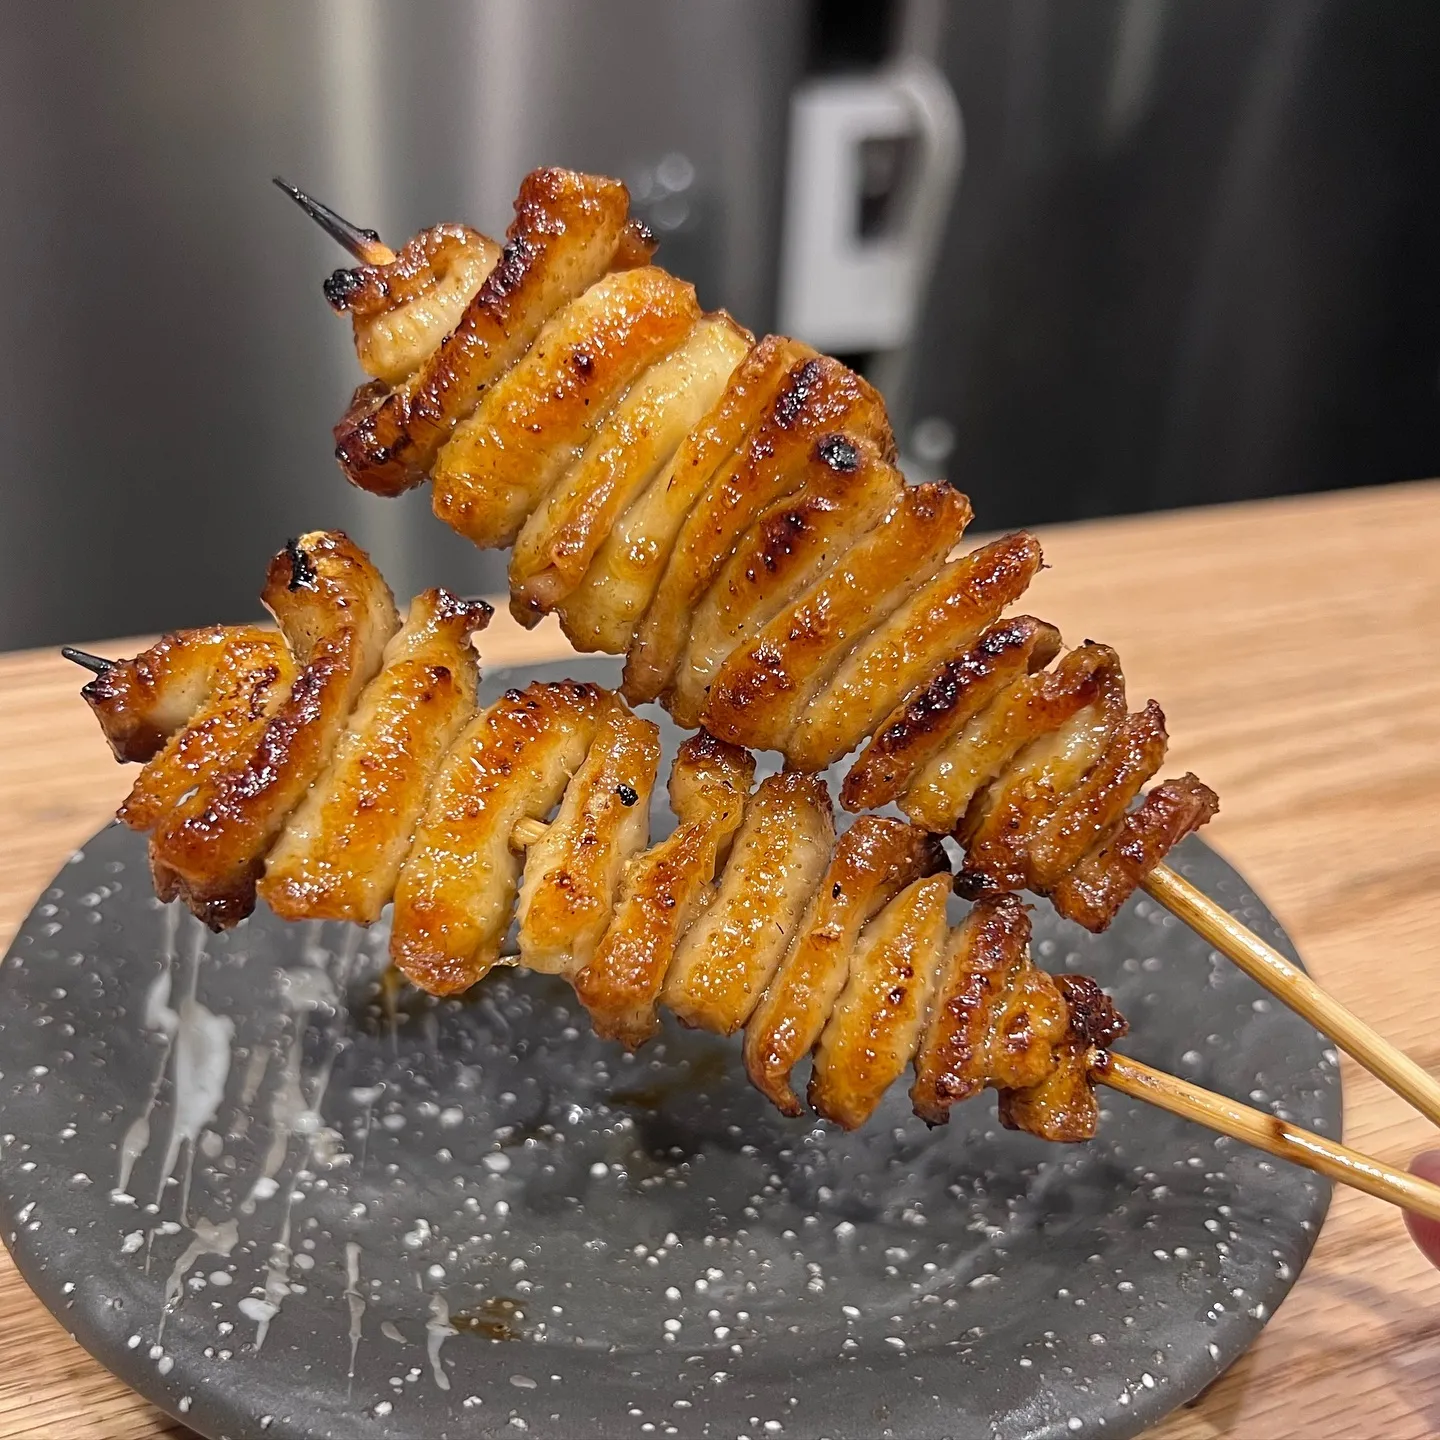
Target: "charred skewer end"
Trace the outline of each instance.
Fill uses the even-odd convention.
[[[62,657],[97,675],[102,674],[111,668],[115,662],[111,660],[71,646],[62,646],[60,652]]]
[[[285,193],[334,239],[362,264],[383,265],[393,261],[396,255],[381,241],[377,231],[357,226],[281,177],[275,175],[272,182]]]

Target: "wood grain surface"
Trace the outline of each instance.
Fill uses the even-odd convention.
[[[1049,569],[1026,598],[1026,607],[1056,622],[1071,643],[1089,636],[1120,648],[1133,698],[1162,700],[1174,739],[1169,771],[1193,768],[1221,792],[1224,811],[1207,833],[1278,913],[1320,982],[1433,1071],[1440,1068],[1440,1039],[1433,1005],[1440,969],[1440,483],[1431,483],[1061,528],[1043,533]],[[1440,1434],[1440,1278],[1407,1242],[1398,1213],[1378,1201],[1340,1189],[1310,1265],[1255,1347],[1202,1396],[1152,1433],[1170,1440],[1331,1436],[1419,1440]],[[0,656],[0,941],[6,942],[63,858],[105,820],[128,786],[76,694],[78,673],[51,652]],[[82,1352],[32,1296],[5,1255],[0,1264],[0,1436],[60,1440],[136,1440],[191,1434],[147,1405]],[[1345,1062],[1346,1140],[1399,1165],[1440,1137],[1373,1078]],[[481,649],[491,666],[566,653],[557,629],[522,633],[501,610]],[[123,641],[92,648],[130,654]]]

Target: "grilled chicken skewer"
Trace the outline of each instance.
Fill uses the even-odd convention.
[[[753,749],[780,749],[791,768],[820,769],[865,744],[841,799],[848,809],[878,804],[882,792],[929,829],[957,829],[970,854],[960,884],[969,891],[1024,886],[1048,894],[1062,914],[1098,931],[1139,884],[1439,1125],[1440,1084],[1162,863],[1169,848],[1216,813],[1216,795],[1191,775],[1161,782],[1135,811],[1128,808],[1164,758],[1164,717],[1155,704],[1127,716],[1117,672],[1098,645],[1046,672],[1059,640],[1042,621],[1001,619],[1042,563],[1034,537],[1019,534],[953,559],[971,511],[946,485],[906,486],[893,466],[894,446],[882,400],[859,376],[798,342],[773,335],[757,343],[726,314],[701,315],[688,288],[649,263],[651,242],[627,216],[628,195],[617,181],[549,169],[526,177],[504,248],[461,226],[436,226],[387,261],[363,232],[326,210],[317,218],[365,263],[326,281],[326,298],[351,315],[361,364],[372,376],[336,429],[338,459],[355,485],[386,495],[433,478],[436,514],[481,546],[512,546],[511,609],[527,625],[553,610],[576,648],[626,654],[624,692],[631,702],[660,699],[680,722]]]
[[[683,742],[669,781],[677,829],[647,847],[650,791],[657,777],[657,730],[598,687],[563,682],[513,691],[472,719],[475,663],[468,639],[487,612],[431,591],[414,601],[314,783],[270,851],[258,889],[284,915],[372,922],[393,890],[392,956],[414,980],[442,994],[463,989],[501,960],[500,939],[517,911],[520,965],[568,976],[601,1033],[635,1046],[653,1034],[660,1002],[689,1024],[727,1033],[743,1028],[745,1066],[753,1082],[788,1115],[804,1113],[790,1079],[795,1064],[813,1054],[809,1103],[844,1128],[859,1126],[912,1064],[911,1105],[928,1124],[945,1124],[953,1104],[995,1088],[1003,1124],[1055,1140],[1087,1140],[1097,1129],[1096,1082],[1109,1084],[1419,1212],[1440,1217],[1440,1189],[1109,1051],[1126,1024],[1091,979],[1048,975],[1031,963],[1028,909],[1011,893],[986,893],[953,929],[946,918],[949,871],[936,837],[903,821],[863,815],[835,841],[828,792],[816,777],[792,772],[770,777],[751,793],[755,764],[747,753],[702,733]],[[255,774],[245,743],[266,752],[266,727],[230,703],[234,694],[269,697],[269,632],[239,627],[170,636],[137,660],[106,665],[88,695],[119,756],[150,756],[122,815],[157,832],[187,800],[172,787],[183,757],[191,784],[224,781],[198,764],[206,745],[217,767]],[[311,549],[343,550],[339,537],[304,537],[287,557],[304,587]]]

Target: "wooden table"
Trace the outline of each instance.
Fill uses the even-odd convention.
[[[1432,1070],[1440,1067],[1431,1000],[1440,983],[1440,482],[1054,529],[1043,536],[1051,568],[1032,589],[1033,606],[1073,640],[1090,635],[1120,648],[1133,698],[1160,697],[1175,737],[1170,771],[1192,767],[1220,791],[1225,808],[1208,833],[1279,915],[1323,984]],[[1205,1394],[1153,1433],[1168,1439],[1384,1436],[1393,1440],[1440,1435],[1440,1279],[1408,1243],[1397,1211],[1341,1187],[1309,1267],[1256,1346]],[[128,776],[111,762],[77,696],[77,672],[48,651],[0,657],[0,942],[7,942],[36,895],[71,850],[101,824],[125,791]],[[129,1440],[191,1433],[156,1412],[82,1352],[40,1306],[4,1255],[0,1268],[0,1436],[60,1440]],[[1344,1071],[1347,1140],[1398,1165],[1438,1137],[1399,1100],[1347,1060]],[[489,665],[565,654],[564,640],[549,626],[527,636],[501,610],[482,647]],[[130,654],[119,641],[93,648]]]

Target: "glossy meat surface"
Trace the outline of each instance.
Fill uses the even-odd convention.
[[[828,357],[810,355],[791,364],[755,426],[727,463],[722,463],[685,518],[652,602],[637,630],[625,671],[624,691],[635,701],[655,699],[669,687],[688,637],[692,614],[745,532],[769,505],[789,494],[802,482],[812,446],[826,435],[840,433],[874,443],[888,459],[894,451],[882,399],[861,377]]]
[[[544,819],[558,802],[588,753],[607,695],[596,686],[562,682],[510,691],[469,724],[451,750],[432,789],[396,887],[391,939],[391,960],[413,982],[434,994],[452,994],[468,988],[494,967],[513,912],[523,861],[511,842],[518,821]]]
[[[644,846],[648,837],[650,801],[660,758],[659,728],[652,722],[635,716],[618,696],[609,696],[601,711],[590,751],[566,788],[560,807],[543,838],[528,846],[517,908],[520,963],[530,969],[572,978],[590,961],[611,921],[624,868]]]
[[[618,519],[674,458],[686,437],[718,399],[734,369],[749,348],[750,336],[724,313],[703,318],[675,351],[650,366],[634,383],[596,431],[585,450],[526,521],[516,541],[510,567],[512,606],[526,618],[550,612],[581,583]]]
[[[415,598],[402,628],[387,645],[380,672],[362,692],[330,764],[291,817],[269,857],[258,892],[276,913],[287,919],[346,920],[372,925],[391,896],[430,786],[453,741],[473,714],[480,667],[471,640],[490,621],[490,607],[481,601],[465,601],[442,589],[432,589]]]
[[[900,477],[872,444],[830,434],[814,444],[796,492],[764,511],[744,536],[695,611],[686,645],[665,702],[678,725],[697,725],[705,709],[709,688],[723,661],[819,579],[828,567],[871,532],[900,503],[902,487]]]
[[[195,914],[216,929],[234,924],[253,909],[256,883],[265,857],[286,820],[327,765],[361,689],[379,669],[385,646],[400,624],[389,589],[364,553],[340,532],[315,532],[301,537],[272,560],[262,598],[275,616],[296,663],[296,675],[282,702],[268,715],[247,752],[206,774],[151,834],[150,857],[156,889],[163,899],[183,898]]]
[[[895,709],[883,722],[845,777],[841,793],[842,806],[851,811],[879,808],[906,794],[921,772],[977,714],[1024,676],[1049,664],[1061,648],[1060,634],[1054,627],[1027,615],[992,625],[973,648],[944,663],[921,690]]]
[[[336,271],[326,282],[325,294],[334,309],[351,315],[357,358],[367,374],[389,386],[398,385],[412,375],[458,324],[465,309],[501,256],[499,244],[466,225],[446,223],[418,232],[389,264]]]
[[[1066,1036],[1068,1008],[1050,976],[1032,965],[1029,952],[1031,929],[1026,909],[1014,895],[990,895],[976,902],[966,920],[951,933],[926,1032],[915,1061],[915,1079],[910,1092],[915,1113],[932,1125],[947,1123],[951,1107],[989,1087],[1001,1089],[1025,1088],[1042,1082],[1051,1070],[1053,1049]]]
[[[948,563],[931,582],[914,591],[843,660],[832,678],[805,709],[788,744],[787,759],[799,769],[823,769],[857,747],[893,709],[925,685],[945,659],[968,648],[1022,594],[1041,566],[1040,546],[1030,535],[1016,535],[999,540]]]
[[[891,899],[915,880],[949,867],[937,838],[898,820],[863,815],[841,836],[802,921],[778,969],[746,1025],[744,1059],[751,1081],[786,1115],[800,1116],[804,1109],[789,1080],[793,1068],[812,1051],[846,983],[860,931]]]
[[[662,991],[665,1004],[686,1024],[728,1035],[742,1027],[776,969],[830,857],[834,834],[831,800],[823,783],[812,777],[788,773],[765,779],[751,800],[715,897],[680,942]]]
[[[436,516],[483,549],[509,545],[564,471],[578,460],[593,431],[628,386],[645,368],[676,348],[700,316],[693,289],[653,266],[607,274],[547,321],[522,359],[490,385],[473,415],[459,424],[434,463],[433,506]],[[534,623],[539,611],[514,606],[523,622]]]
[[[116,661],[82,688],[81,693],[95,716],[116,760],[123,763],[146,762],[158,754],[169,738],[189,722],[213,692],[217,677],[233,645],[268,644],[267,633],[254,627],[214,626],[172,632],[132,659]]]
[[[633,860],[626,873],[614,916],[593,958],[576,976],[576,989],[598,1033],[634,1049],[651,1037],[657,1026],[657,1004],[667,970],[680,939],[714,893],[714,878],[723,864],[742,820],[755,769],[751,755],[702,733],[683,742],[671,771],[668,797],[678,822],[671,834]]]
[[[963,533],[971,514],[968,500],[945,483],[908,487],[895,511],[798,600],[774,617],[752,641],[735,649],[719,669],[709,693],[702,723],[725,739],[754,748],[779,749],[791,760],[789,741],[807,706],[849,651],[915,589],[933,576]]]
[[[1219,811],[1219,796],[1190,773],[1155,786],[1138,807],[1114,825],[1072,870],[1059,880],[1049,893],[1058,912],[1095,933],[1105,929],[1143,879],[1184,836],[1200,828]]]
[[[190,632],[183,637],[168,637],[143,656],[112,667],[100,680],[108,679],[118,671],[129,672],[109,692],[110,702],[125,708],[121,688],[135,691],[130,682],[134,675],[165,676],[170,683],[159,686],[173,707],[170,717],[184,713],[184,719],[142,769],[117,816],[132,829],[147,831],[159,824],[199,780],[244,758],[252,749],[264,725],[287,696],[295,671],[288,647],[277,632],[249,627],[225,628],[210,632]],[[135,709],[140,714],[149,713],[153,725],[164,707],[141,698]],[[185,663],[174,667],[150,665],[157,650],[171,660],[183,655]],[[149,750],[149,742],[131,731],[136,750]],[[171,638],[182,640],[175,648],[166,644]],[[182,708],[180,691],[187,691]]]
[[[1072,1143],[1093,1139],[1098,1127],[1099,1109],[1091,1076],[1091,1052],[1103,1051],[1128,1031],[1128,1024],[1093,980],[1081,975],[1058,975],[1053,982],[1062,996],[1066,1013],[1066,1027],[1063,1040],[1054,1051],[1050,1071],[1033,1086],[999,1091],[999,1119],[1007,1128],[1024,1130],[1049,1141]]]
[[[501,257],[468,304],[456,326],[405,382],[390,390],[380,381],[361,387],[335,431],[337,459],[349,479],[362,488],[381,495],[395,495],[422,482],[455,427],[472,413],[487,388],[525,353],[548,318],[601,277],[626,247],[628,193],[621,182],[552,168],[533,172],[523,182]]]
[[[915,881],[890,902],[862,933],[851,962],[849,978],[819,1039],[808,1099],[819,1113],[846,1129],[855,1129],[867,1120],[889,1086],[901,1076],[918,1046],[942,961],[947,932],[946,909],[950,885],[945,875]]]

